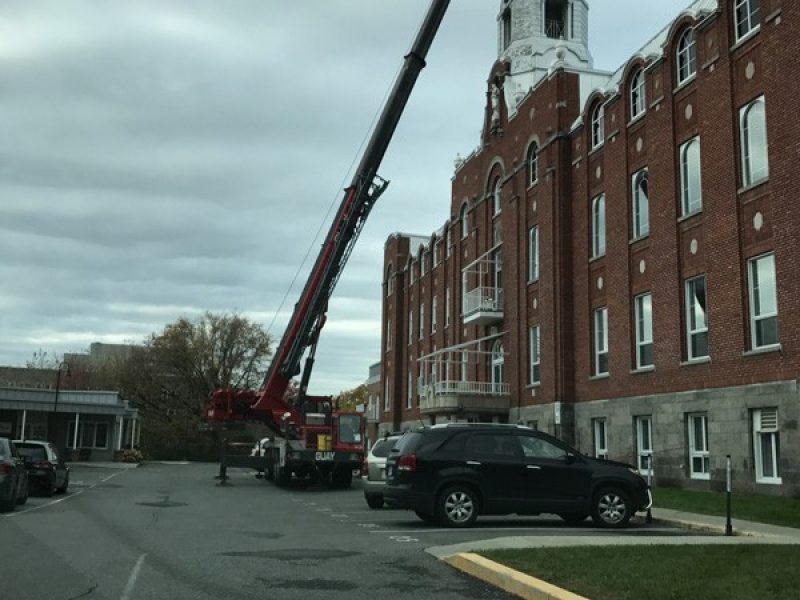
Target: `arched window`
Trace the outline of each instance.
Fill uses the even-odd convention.
[[[697,65],[695,32],[694,28],[688,28],[682,35],[678,44],[677,56],[678,74],[678,83],[682,84],[695,76]]]
[[[700,211],[702,206],[701,166],[700,143],[699,137],[695,137],[682,145],[680,150],[681,164],[682,211],[684,216]]]
[[[464,203],[461,208],[460,214],[461,228],[461,237],[462,239],[467,237],[469,233],[468,208],[466,203]]]
[[[500,213],[502,207],[501,202],[502,202],[501,179],[498,177],[495,183],[493,191],[493,210],[495,215]]]
[[[605,203],[605,196],[602,194],[593,200],[592,207],[592,257],[595,258],[605,255],[606,247]]]
[[[630,91],[631,113],[631,120],[635,119],[644,113],[646,109],[645,84],[645,77],[643,69],[639,69],[631,80]]]
[[[394,284],[393,267],[391,263],[390,263],[387,269],[386,274],[386,282],[387,296],[391,296],[394,292]]]
[[[604,106],[602,102],[598,102],[594,108],[591,115],[592,149],[596,148],[604,142]]]
[[[497,394],[502,393],[504,378],[504,351],[502,341],[497,340],[492,348],[491,357],[491,375],[492,391]]]
[[[764,98],[760,97],[742,109],[741,116],[740,132],[742,152],[743,175],[744,185],[748,186],[768,178],[768,150],[765,105]]]
[[[528,150],[526,161],[528,177],[528,185],[530,186],[534,184],[538,181],[538,153],[539,151],[537,142],[532,142]]]
[[[647,236],[649,232],[649,190],[648,173],[647,169],[643,169],[635,174],[633,178],[633,238],[636,239]]]

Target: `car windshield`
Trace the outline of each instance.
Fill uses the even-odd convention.
[[[384,458],[388,456],[399,438],[395,438],[393,439],[382,439],[377,441],[372,450],[373,455],[380,458]]]
[[[352,444],[359,443],[362,441],[360,429],[361,419],[359,416],[351,415],[345,415],[340,417],[339,430],[339,440],[341,443]]]
[[[34,459],[37,460],[47,460],[47,454],[45,448],[39,445],[29,445],[18,443],[16,446],[21,457]]]

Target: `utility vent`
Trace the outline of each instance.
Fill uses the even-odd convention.
[[[778,432],[778,416],[777,409],[763,409],[759,411],[760,417],[760,426],[759,428],[760,432]]]

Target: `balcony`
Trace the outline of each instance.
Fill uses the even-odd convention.
[[[423,414],[467,413],[494,414],[507,417],[510,406],[510,392],[509,385],[504,383],[461,381],[442,381],[426,385],[420,404],[420,409]]]
[[[503,309],[503,290],[495,287],[479,287],[469,291],[464,295],[463,302],[463,321],[464,325],[470,324],[483,326],[492,324],[503,320],[504,316]]]

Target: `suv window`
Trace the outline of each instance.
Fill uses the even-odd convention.
[[[515,437],[507,434],[503,435],[488,433],[478,433],[471,436],[468,440],[466,446],[466,453],[473,456],[492,457],[514,458],[519,456],[519,443]]]
[[[566,450],[548,441],[537,437],[524,436],[520,437],[523,453],[526,458],[566,459],[567,454]]]
[[[407,454],[415,450],[422,437],[422,433],[416,432],[404,434],[398,441],[392,449],[393,452],[403,454]]]
[[[398,439],[392,438],[387,439],[381,439],[376,442],[372,449],[372,454],[377,457],[382,458],[386,458],[390,453],[392,449],[395,445]]]

